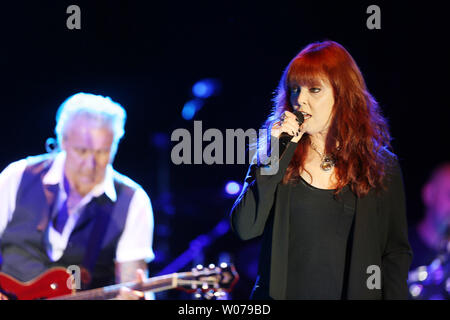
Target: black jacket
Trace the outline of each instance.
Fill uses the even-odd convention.
[[[346,186],[342,193],[345,210],[340,220],[354,218],[349,269],[346,281],[348,299],[408,299],[407,278],[412,256],[411,248],[408,242],[405,199],[401,170],[395,156],[391,155],[385,178],[387,190],[377,195],[372,189],[366,197],[358,198]],[[254,295],[258,297],[268,295],[275,299],[286,299],[289,216],[289,206],[292,185],[280,183],[298,144],[290,142],[280,158],[278,172],[273,175],[261,175],[261,166],[252,163],[249,169],[242,192],[233,206],[230,217],[233,230],[243,241],[263,235],[258,281],[254,289],[267,292]],[[375,272],[368,266],[377,266],[381,272],[381,289],[369,289],[367,281]]]

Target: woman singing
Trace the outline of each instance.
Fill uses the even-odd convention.
[[[286,133],[292,138],[280,152],[278,172],[271,175],[261,174],[262,164],[255,163],[250,166],[244,187],[231,212],[231,222],[234,231],[244,240],[262,236],[258,276],[252,295],[254,299],[408,299],[407,277],[412,255],[408,241],[404,190],[401,171],[396,156],[388,150],[391,138],[386,121],[381,114],[378,104],[368,91],[361,73],[351,55],[338,43],[331,41],[309,44],[291,61],[283,74],[278,88],[273,111],[264,126],[270,133],[272,143]],[[300,111],[305,121],[300,125],[293,111]]]

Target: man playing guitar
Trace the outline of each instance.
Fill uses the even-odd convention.
[[[148,263],[155,257],[152,250],[153,226],[153,214],[150,199],[141,186],[113,169],[112,165],[120,140],[124,134],[126,112],[120,105],[107,97],[79,92],[67,99],[58,110],[56,127],[57,147],[47,154],[27,158],[10,164],[0,175],[0,254],[1,272],[23,282],[30,281],[54,267],[80,266],[82,289],[90,289],[133,280],[144,281]],[[118,295],[118,299],[141,299],[144,293],[124,287]]]

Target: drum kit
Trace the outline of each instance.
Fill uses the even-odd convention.
[[[441,251],[433,261],[429,265],[421,266],[409,272],[408,279],[408,285],[410,298],[414,300],[450,300],[450,240],[447,240],[442,247]]]

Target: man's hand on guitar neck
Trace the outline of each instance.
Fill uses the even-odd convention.
[[[10,300],[11,296],[13,298],[15,298],[10,295],[8,297],[9,292],[4,290],[0,286],[0,300]]]
[[[114,299],[117,300],[137,300],[144,299],[145,295],[144,296],[144,292],[139,291],[130,289],[126,287],[121,287],[119,295]],[[139,283],[143,283],[146,278],[145,272],[141,269],[137,269],[136,272],[137,282]]]

